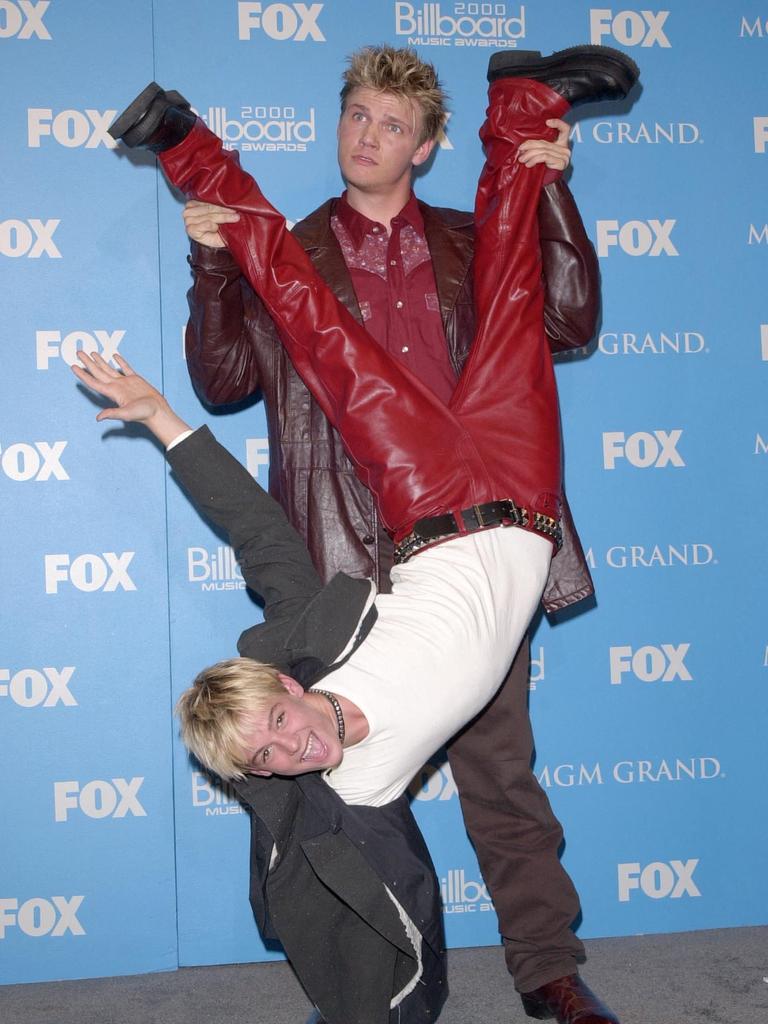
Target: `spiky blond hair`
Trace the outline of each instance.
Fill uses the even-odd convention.
[[[353,53],[348,59],[348,66],[343,75],[343,84],[340,94],[342,113],[345,108],[349,93],[356,88],[366,88],[381,92],[391,93],[407,100],[413,100],[422,112],[422,128],[419,143],[436,139],[446,120],[446,96],[433,65],[422,60],[413,49],[381,45],[365,47]]]

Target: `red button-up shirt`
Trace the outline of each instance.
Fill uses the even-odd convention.
[[[351,207],[344,193],[336,206],[330,222],[344,256],[367,330],[391,355],[406,366],[444,402],[448,403],[456,384],[456,377],[450,360],[441,318],[432,262],[425,235],[423,219],[414,194],[392,222],[390,235],[382,224],[372,221]]]

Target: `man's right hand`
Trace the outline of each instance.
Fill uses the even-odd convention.
[[[97,353],[88,353],[79,349],[77,356],[81,365],[73,364],[71,369],[83,385],[115,402],[115,406],[102,409],[95,418],[99,421],[113,419],[144,424],[166,447],[181,434],[189,430],[189,425],[176,415],[163,395],[140,375],[136,374],[124,358],[115,352],[114,358],[120,369],[116,370]]]
[[[239,215],[236,211],[212,204],[191,200],[184,206],[183,217],[187,234],[193,240],[203,245],[214,248],[225,248],[226,245],[219,232],[219,225],[239,221]]]

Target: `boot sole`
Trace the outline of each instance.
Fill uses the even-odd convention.
[[[164,90],[153,80],[116,119],[107,131],[115,140],[119,140],[127,132],[138,124],[146,114],[154,98]]]
[[[639,77],[640,72],[637,64],[623,52],[614,48],[595,45],[585,45],[565,49],[554,53],[548,57],[543,57],[539,51],[502,51],[493,55],[489,63],[488,78],[491,82],[509,69],[523,69],[527,66],[535,66],[537,70],[564,74],[576,72],[593,71],[611,77],[625,94],[631,89]],[[577,58],[587,58],[582,62]]]
[[[528,1017],[539,1020],[546,1020],[553,1019],[555,1014],[539,1001],[532,1000],[521,994],[521,1001],[525,1012]]]

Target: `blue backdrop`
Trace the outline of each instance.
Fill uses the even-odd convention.
[[[80,393],[68,369],[78,348],[126,355],[194,423],[206,422],[264,484],[268,475],[264,414],[258,404],[232,415],[207,416],[190,388],[182,347],[189,274],[180,205],[149,158],[115,147],[104,131],[115,115],[151,78],[181,91],[235,149],[278,207],[296,221],[341,188],[335,158],[337,91],[346,53],[369,41],[413,45],[436,65],[453,99],[447,133],[417,192],[435,205],[470,206],[481,156],[477,139],[489,52],[506,46],[550,50],[588,41],[621,47],[641,64],[643,89],[632,104],[591,108],[574,120],[572,186],[601,261],[604,311],[596,345],[557,366],[566,441],[567,487],[598,586],[598,606],[554,624],[541,621],[534,636],[531,705],[538,741],[536,770],[567,830],[565,861],[583,898],[582,937],[767,923],[765,749],[767,645],[763,532],[768,421],[764,396],[768,362],[766,167],[768,163],[768,3],[670,0],[664,10],[597,8],[572,0],[413,3],[367,0],[286,3],[189,0],[1,0],[3,190],[0,211],[4,362],[0,424],[0,492],[3,501],[0,690],[3,843],[0,848],[0,980],[7,983],[161,970],[186,965],[268,959],[247,904],[248,827],[238,804],[189,764],[172,720],[173,701],[201,666],[233,652],[237,634],[259,616],[227,548],[183,498],[151,441],[139,431],[93,425],[97,405]],[[463,829],[450,770],[436,762],[413,783],[416,811],[437,862],[451,946],[498,942],[494,914]]]

